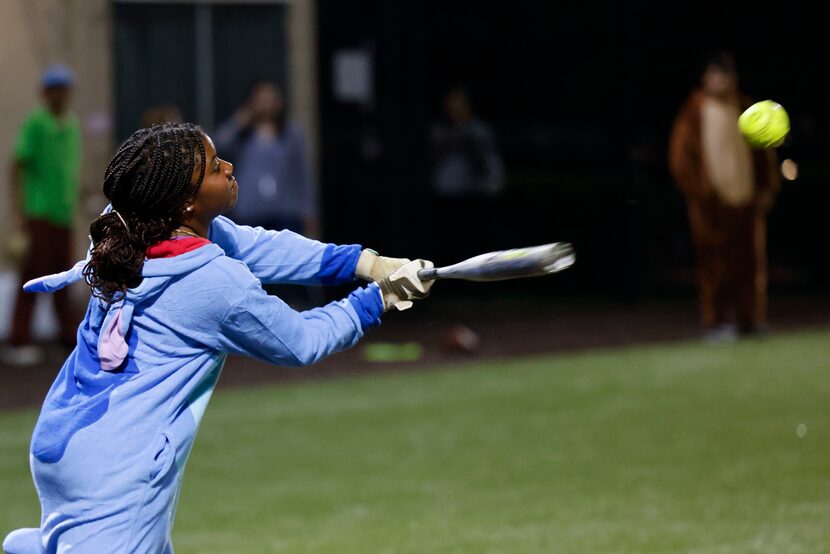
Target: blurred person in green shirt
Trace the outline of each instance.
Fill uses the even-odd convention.
[[[78,188],[82,141],[78,117],[68,109],[75,77],[69,68],[60,64],[49,67],[43,74],[40,81],[43,104],[28,115],[18,133],[12,157],[10,182],[12,223],[15,229],[24,231],[29,236],[28,249],[21,266],[21,284],[37,276],[59,272],[72,265],[72,229],[78,197]],[[17,295],[8,347],[3,352],[4,362],[21,365],[37,363],[43,353],[32,343],[31,326],[35,295],[24,294],[21,287]],[[54,305],[60,328],[60,342],[67,348],[74,347],[77,322],[70,304],[68,292],[65,288],[54,295]]]

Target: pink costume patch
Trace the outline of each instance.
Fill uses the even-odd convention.
[[[103,331],[99,340],[98,351],[101,367],[105,371],[114,371],[122,364],[126,357],[128,352],[128,345],[125,339],[125,334],[122,329],[122,314],[123,306],[119,306],[114,316],[110,317],[107,326]]]

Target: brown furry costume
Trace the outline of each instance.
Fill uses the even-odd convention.
[[[774,150],[752,150],[752,164],[754,189],[748,202],[740,205],[730,205],[721,198],[710,180],[703,155],[702,108],[705,101],[705,94],[699,90],[692,93],[676,117],[670,140],[669,166],[679,188],[686,198],[691,233],[697,255],[701,319],[704,327],[711,328],[723,323],[736,322],[741,330],[751,331],[765,320],[767,287],[766,264],[766,216],[780,185],[777,169],[777,156]],[[742,96],[740,110],[746,109],[751,102]]]

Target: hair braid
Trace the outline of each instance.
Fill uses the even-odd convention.
[[[141,280],[141,272],[148,247],[169,237],[181,222],[183,207],[197,192],[205,173],[206,160],[201,127],[187,123],[167,123],[136,131],[120,145],[107,167],[104,175],[103,192],[126,222],[126,227],[115,213],[104,214],[91,223],[90,232],[93,244],[91,258],[84,270],[84,275],[94,294],[110,302],[118,300],[128,288],[136,286]],[[193,177],[197,166],[199,178],[194,182]]]

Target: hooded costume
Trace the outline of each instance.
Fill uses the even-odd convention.
[[[307,365],[356,344],[367,328],[379,324],[384,307],[377,284],[355,290],[346,299],[300,313],[263,291],[261,283],[336,284],[352,282],[361,246],[338,246],[310,240],[291,232],[239,226],[221,216],[210,227],[209,239],[168,240],[148,250],[140,284],[113,305],[93,296],[77,334],[77,346],[65,362],[46,398],[31,441],[31,467],[42,508],[40,528],[13,531],[2,545],[8,554],[73,553],[172,553],[171,531],[185,464],[202,417],[228,353],[243,355],[279,365]],[[66,272],[30,281],[23,288],[30,292],[53,292],[81,279],[85,260]]]

